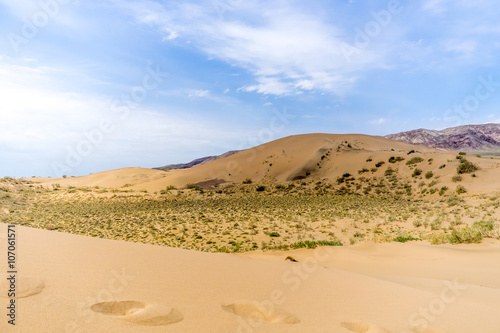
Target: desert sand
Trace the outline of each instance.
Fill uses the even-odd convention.
[[[498,314],[498,300],[500,296],[500,266],[495,264],[500,261],[500,242],[489,239],[478,245],[448,245],[432,246],[424,242],[373,244],[363,244],[347,247],[321,247],[314,250],[300,250],[284,252],[256,252],[240,254],[215,254],[93,238],[18,226],[19,290],[23,289],[25,297],[18,299],[18,315],[15,329],[7,324],[5,319],[0,322],[0,331],[5,332],[349,332],[409,332],[444,333],[497,332],[500,325]],[[2,229],[1,246],[6,246],[5,225]],[[286,256],[292,256],[297,262],[285,261]]]
[[[187,169],[163,171],[135,167],[102,172],[81,177],[57,178],[38,178],[37,181],[48,186],[59,183],[61,186],[123,188],[139,191],[157,192],[169,186],[183,188],[188,184],[213,185],[214,181],[220,182],[225,186],[231,184],[241,184],[246,178],[254,181],[283,183],[302,178],[308,181],[324,180],[333,182],[340,176],[347,173],[357,176],[363,167],[370,171],[378,161],[385,161],[384,165],[375,172],[368,172],[361,175],[369,178],[384,176],[384,172],[390,167],[401,177],[413,181],[412,173],[417,166],[425,173],[431,171],[439,181],[440,186],[447,186],[454,189],[457,185],[452,180],[459,162],[456,157],[459,152],[438,150],[422,146],[412,145],[380,137],[356,134],[326,134],[318,133],[290,136],[260,145],[221,159]],[[481,167],[476,173],[478,178],[465,177],[460,184],[464,185],[471,194],[483,194],[500,190],[494,181],[500,177],[500,161],[496,158],[468,155],[467,159]],[[424,161],[410,167],[405,163],[414,157],[421,157]],[[391,156],[404,158],[404,161],[391,164],[387,161]],[[408,155],[411,150],[414,154]]]
[[[188,169],[164,171],[139,168],[127,168],[102,172],[82,177],[11,179],[2,179],[2,197],[6,206],[0,210],[3,223],[18,223],[18,270],[16,327],[7,323],[9,276],[1,276],[0,297],[5,314],[0,322],[0,332],[269,332],[442,333],[499,332],[498,302],[500,294],[500,243],[497,230],[499,159],[467,154],[465,158],[479,168],[458,176],[458,167],[466,160],[459,152],[438,150],[365,135],[308,134],[284,138],[214,161]],[[342,240],[344,245],[292,250],[297,240],[331,242]],[[6,224],[0,226],[0,248],[7,248]],[[298,205],[306,199],[313,207],[278,207],[280,203]],[[430,245],[435,233],[445,243],[481,243]],[[397,202],[385,201],[380,195],[400,197]],[[234,200],[244,201],[243,207],[235,207]],[[341,206],[339,212],[328,209],[336,204]],[[124,242],[125,238],[150,244]],[[403,235],[402,243],[391,242]],[[455,191],[462,185],[467,191]],[[323,217],[317,210],[328,213]]]

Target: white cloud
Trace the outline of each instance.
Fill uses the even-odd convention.
[[[425,0],[421,6],[422,10],[427,11],[434,15],[440,15],[445,13],[454,9],[463,9],[468,10],[470,9],[481,10],[488,7],[493,7],[494,8],[498,7],[498,2],[495,0],[477,0],[473,1],[467,0]]]
[[[442,14],[448,10],[448,3],[452,0],[426,0],[422,5],[422,9],[436,15]]]
[[[379,126],[385,124],[387,121],[387,119],[382,117],[380,118],[371,120],[370,123],[370,124],[374,125],[378,125]]]
[[[166,96],[183,96],[193,100],[200,99],[205,99],[213,101],[218,103],[225,104],[235,104],[239,102],[233,98],[229,96],[216,94],[206,89],[185,89],[179,89],[164,91],[160,91],[160,94]],[[227,90],[222,93],[226,94],[230,90],[226,89]]]
[[[466,58],[470,58],[473,57],[476,52],[476,51],[478,44],[476,41],[472,40],[462,40],[452,39],[454,40],[449,40],[446,42],[444,47],[446,51],[457,53],[461,55]]]
[[[237,19],[217,20],[215,13],[202,5],[184,4],[175,7],[174,4],[162,5],[149,1],[137,1],[127,4],[126,9],[138,22],[154,26],[166,36],[179,36],[211,57],[245,69],[255,77],[255,83],[246,85],[240,90],[265,94],[284,95],[298,94],[305,91],[318,90],[342,95],[349,91],[357,80],[356,73],[361,69],[368,67],[379,67],[383,66],[379,55],[367,49],[351,63],[347,62],[340,46],[344,36],[343,31],[334,25],[323,21],[315,15],[308,14],[288,3],[246,2],[238,5],[238,10],[245,15]],[[232,18],[237,14],[232,12]]]
[[[6,7],[13,13],[17,16],[21,17],[25,17],[31,15],[36,11],[41,9],[37,6],[37,1],[31,0],[18,1],[14,0],[0,0],[0,4],[2,4]]]
[[[316,114],[307,114],[303,115],[303,118],[308,119],[314,119],[321,118],[321,116]]]
[[[191,98],[200,98],[209,96],[210,92],[208,90],[196,89],[192,90],[189,90],[188,92],[188,96]]]
[[[290,85],[276,77],[257,77],[258,84],[249,86],[245,86],[239,89],[248,92],[256,92],[264,94],[286,95],[290,93]]]
[[[312,90],[314,87],[314,82],[310,80],[304,80],[295,84],[296,87],[305,90]]]

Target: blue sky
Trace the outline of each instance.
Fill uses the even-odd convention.
[[[494,0],[361,1],[357,0],[333,1],[250,1],[242,0],[154,1],[0,0],[0,176],[43,176],[80,175],[129,166],[153,167],[249,147],[289,135],[315,132],[384,135],[417,128],[439,129],[458,125],[500,122],[500,8]]]

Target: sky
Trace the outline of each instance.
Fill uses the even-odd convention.
[[[109,0],[0,0],[0,177],[76,176],[125,167],[156,167],[255,146],[289,135],[309,133],[355,133],[385,135],[418,128],[439,129],[461,125],[500,122],[500,7],[495,0],[425,0],[421,1],[299,0],[201,0],[197,1]]]

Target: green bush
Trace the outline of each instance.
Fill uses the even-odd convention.
[[[413,158],[406,162],[406,163],[408,166],[420,163],[425,160],[421,157],[413,157]]]
[[[462,194],[467,192],[466,188],[464,186],[460,185],[458,187],[457,185],[456,192],[458,194]]]
[[[203,192],[203,190],[200,186],[195,184],[190,183],[186,185],[186,188],[189,189],[194,189],[192,190]]]
[[[416,177],[421,175],[423,171],[422,170],[417,168],[418,169],[415,169],[412,175],[412,177]]]
[[[460,203],[464,202],[464,199],[460,197],[455,194],[453,194],[448,197],[447,202],[450,207],[455,206]]]
[[[249,178],[247,178],[241,183],[246,184],[252,184],[252,180]]]
[[[434,175],[432,171],[430,171],[425,174],[425,178],[428,179],[432,178]]]
[[[470,243],[481,243],[481,242],[483,238],[482,232],[478,228],[466,226],[465,228],[457,230],[453,230],[451,234],[448,237],[449,242],[453,244]]]
[[[439,194],[441,196],[443,196],[448,189],[448,187],[446,186],[444,186],[440,189]]]
[[[389,163],[394,163],[399,162],[405,160],[405,158],[399,156],[397,157],[391,156],[389,159]]]
[[[480,243],[483,238],[491,237],[495,237],[491,232],[495,230],[496,226],[495,221],[477,221],[479,222],[474,222],[472,226],[468,226],[462,229],[457,230],[453,230],[451,234],[448,238],[450,243],[454,244],[467,243]]]
[[[462,176],[458,175],[454,176],[452,178],[453,183],[454,182],[458,182],[462,181]]]
[[[375,167],[377,167],[378,168],[385,164],[385,162],[383,161],[381,161],[377,163],[376,162]]]
[[[393,174],[395,171],[394,169],[393,171],[393,169],[389,167],[386,171],[385,169],[385,176],[389,176]]]
[[[410,235],[411,236],[399,236],[394,239],[394,241],[402,243],[405,243],[409,241],[414,241],[419,240],[421,239],[415,238]]]
[[[468,161],[464,159],[462,159],[461,162],[457,168],[457,172],[458,174],[471,173],[475,171],[479,170],[479,167],[473,163]]]
[[[496,225],[495,226],[495,222],[490,220],[491,221],[481,221],[475,222],[473,223],[473,227],[478,229],[483,232],[481,233],[486,233],[494,230]]]
[[[265,191],[265,186],[258,186],[256,189],[256,191],[260,192]]]
[[[428,184],[428,187],[432,187],[436,185],[438,182],[439,181],[433,180]]]

